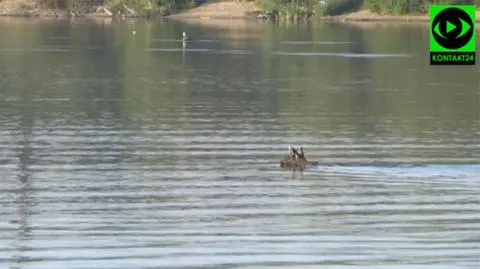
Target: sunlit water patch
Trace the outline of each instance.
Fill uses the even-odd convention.
[[[412,57],[412,55],[408,54],[391,54],[369,53],[341,53],[319,52],[293,52],[279,51],[275,51],[271,53],[275,55],[288,56],[303,56],[307,57],[316,56],[328,56],[332,57],[355,58],[399,58]]]
[[[412,57],[412,55],[406,54],[379,54],[373,53],[369,54],[365,53],[341,53],[319,52],[296,52],[276,51],[271,52],[267,52],[264,54],[269,54],[283,56],[302,56],[307,57],[314,56],[331,57],[354,58],[399,58]],[[252,55],[259,54],[258,52],[246,50],[226,50],[203,48],[151,48],[146,51],[167,52],[195,52],[213,54],[221,54],[244,55]]]
[[[301,45],[306,45],[310,44],[319,45],[325,45],[348,44],[353,44],[353,42],[339,41],[281,41],[280,43],[284,44]]]
[[[360,175],[364,176],[371,175],[392,178],[415,178],[419,180],[422,179],[435,179],[442,180],[446,179],[455,180],[459,183],[463,183],[468,182],[478,184],[477,188],[480,188],[480,165],[464,165],[452,164],[448,165],[426,164],[393,164],[395,163],[385,164],[380,163],[350,164],[343,164],[338,163],[334,164],[318,165],[316,169],[332,173],[336,172],[342,174]]]
[[[191,44],[192,43],[218,43],[222,41],[223,40],[213,39],[195,39],[187,38],[187,42]],[[158,39],[155,39],[152,41],[157,42],[163,42],[170,43],[168,42],[178,43],[185,42],[184,40],[180,39],[169,39],[162,38]]]

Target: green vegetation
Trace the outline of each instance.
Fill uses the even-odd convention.
[[[389,14],[393,15],[414,14],[424,14],[428,12],[429,5],[434,4],[475,4],[480,7],[480,0],[242,0],[245,1],[258,1],[259,5],[266,11],[266,16],[272,19],[291,21],[296,21],[312,17],[319,17],[324,16],[337,15],[359,10],[363,8],[378,14]],[[216,1],[214,0],[22,0],[30,3],[35,6],[47,9],[61,10],[76,13],[87,13],[95,11],[97,7],[101,6],[105,7],[114,14],[123,14],[129,16],[143,16],[148,17],[156,15],[166,15],[172,12],[178,11],[194,7],[208,1]],[[24,3],[20,0],[16,0],[20,3]]]
[[[272,16],[282,20],[295,20],[302,19],[314,16],[337,15],[358,10],[362,8],[365,8],[375,13],[380,14],[402,15],[405,14],[424,14],[428,12],[428,8],[430,4],[475,4],[480,7],[480,1],[466,0],[322,0],[260,0],[262,7],[266,10],[271,10]]]
[[[418,14],[423,14],[427,13],[430,4],[475,4],[479,5],[480,1],[466,0],[406,0],[365,0],[365,7],[371,11],[375,13],[382,14],[392,14],[396,15],[411,14],[411,13]]]
[[[94,11],[95,8],[99,6],[106,6],[112,13],[116,14],[120,13],[132,16],[150,16],[158,14],[167,14],[172,11],[195,7],[196,3],[195,0],[38,0],[38,5],[45,8],[50,8],[64,10],[74,12],[86,13]]]

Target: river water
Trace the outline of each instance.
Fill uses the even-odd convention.
[[[120,22],[4,19],[0,20],[0,268],[286,268],[360,268],[405,269],[480,268],[480,90],[478,66],[429,67],[429,29],[424,25],[347,25],[335,24],[289,25],[220,23],[208,25],[173,21],[156,22],[134,21]],[[304,147],[308,159],[320,161],[322,165],[301,171],[281,170],[278,164],[290,144]],[[179,41],[183,31],[192,39],[184,45]]]

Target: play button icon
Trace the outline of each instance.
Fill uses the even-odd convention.
[[[446,24],[447,29],[446,30],[447,34],[449,33],[457,27],[452,23],[450,21],[446,21],[447,26]]]
[[[467,44],[471,38],[473,34],[473,22],[471,18],[462,10],[458,8],[452,7],[443,10],[436,15],[431,25],[432,29],[432,33],[435,41],[439,43],[442,47],[453,50],[461,48]]]

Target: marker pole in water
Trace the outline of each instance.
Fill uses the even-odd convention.
[[[185,52],[186,46],[187,36],[185,32],[183,32],[182,35],[182,40],[181,38],[182,44],[182,63],[184,63],[185,59]]]

